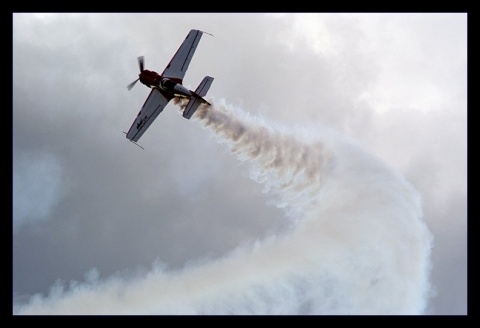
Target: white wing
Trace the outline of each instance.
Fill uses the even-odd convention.
[[[184,41],[179,48],[162,74],[163,77],[167,77],[172,79],[177,82],[182,83],[183,79],[188,68],[190,62],[194,54],[202,35],[202,31],[192,29],[189,33]]]
[[[156,118],[163,110],[168,103],[171,98],[165,97],[158,89],[154,88],[150,93],[143,106],[129,130],[126,137],[132,141],[137,142],[139,139],[152,123]]]

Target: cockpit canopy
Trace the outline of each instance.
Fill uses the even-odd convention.
[[[176,82],[173,81],[167,78],[162,78],[161,83],[162,88],[163,88],[172,92],[172,94],[176,83]]]

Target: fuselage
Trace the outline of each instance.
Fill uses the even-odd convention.
[[[187,89],[179,82],[174,81],[174,80],[169,78],[163,77],[159,74],[153,71],[143,70],[139,75],[140,82],[150,88],[155,87],[159,88],[167,92],[173,96],[179,96],[190,97],[192,96],[191,92]]]

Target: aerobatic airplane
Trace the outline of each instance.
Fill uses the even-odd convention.
[[[192,29],[187,36],[161,75],[153,71],[144,69],[144,56],[137,57],[140,71],[139,77],[126,87],[130,90],[139,81],[148,87],[152,89],[136,118],[126,135],[127,138],[135,144],[156,118],[163,110],[170,100],[176,97],[190,98],[183,113],[183,117],[190,119],[202,102],[210,105],[204,98],[213,81],[213,77],[207,76],[204,78],[195,91],[189,90],[182,85],[182,81],[202,35],[202,31]]]

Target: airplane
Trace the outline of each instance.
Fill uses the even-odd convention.
[[[144,69],[144,55],[137,58],[140,70],[139,77],[127,86],[129,91],[139,81],[143,84],[152,89],[136,118],[130,128],[128,132],[124,132],[129,140],[138,145],[137,142],[156,118],[163,110],[170,100],[176,97],[189,98],[189,101],[185,108],[182,116],[189,120],[202,103],[210,105],[210,103],[203,98],[209,89],[213,81],[213,77],[207,76],[204,78],[195,91],[189,90],[182,85],[183,79],[199,42],[203,33],[210,34],[199,30],[191,29],[187,36],[161,75],[156,72]]]

